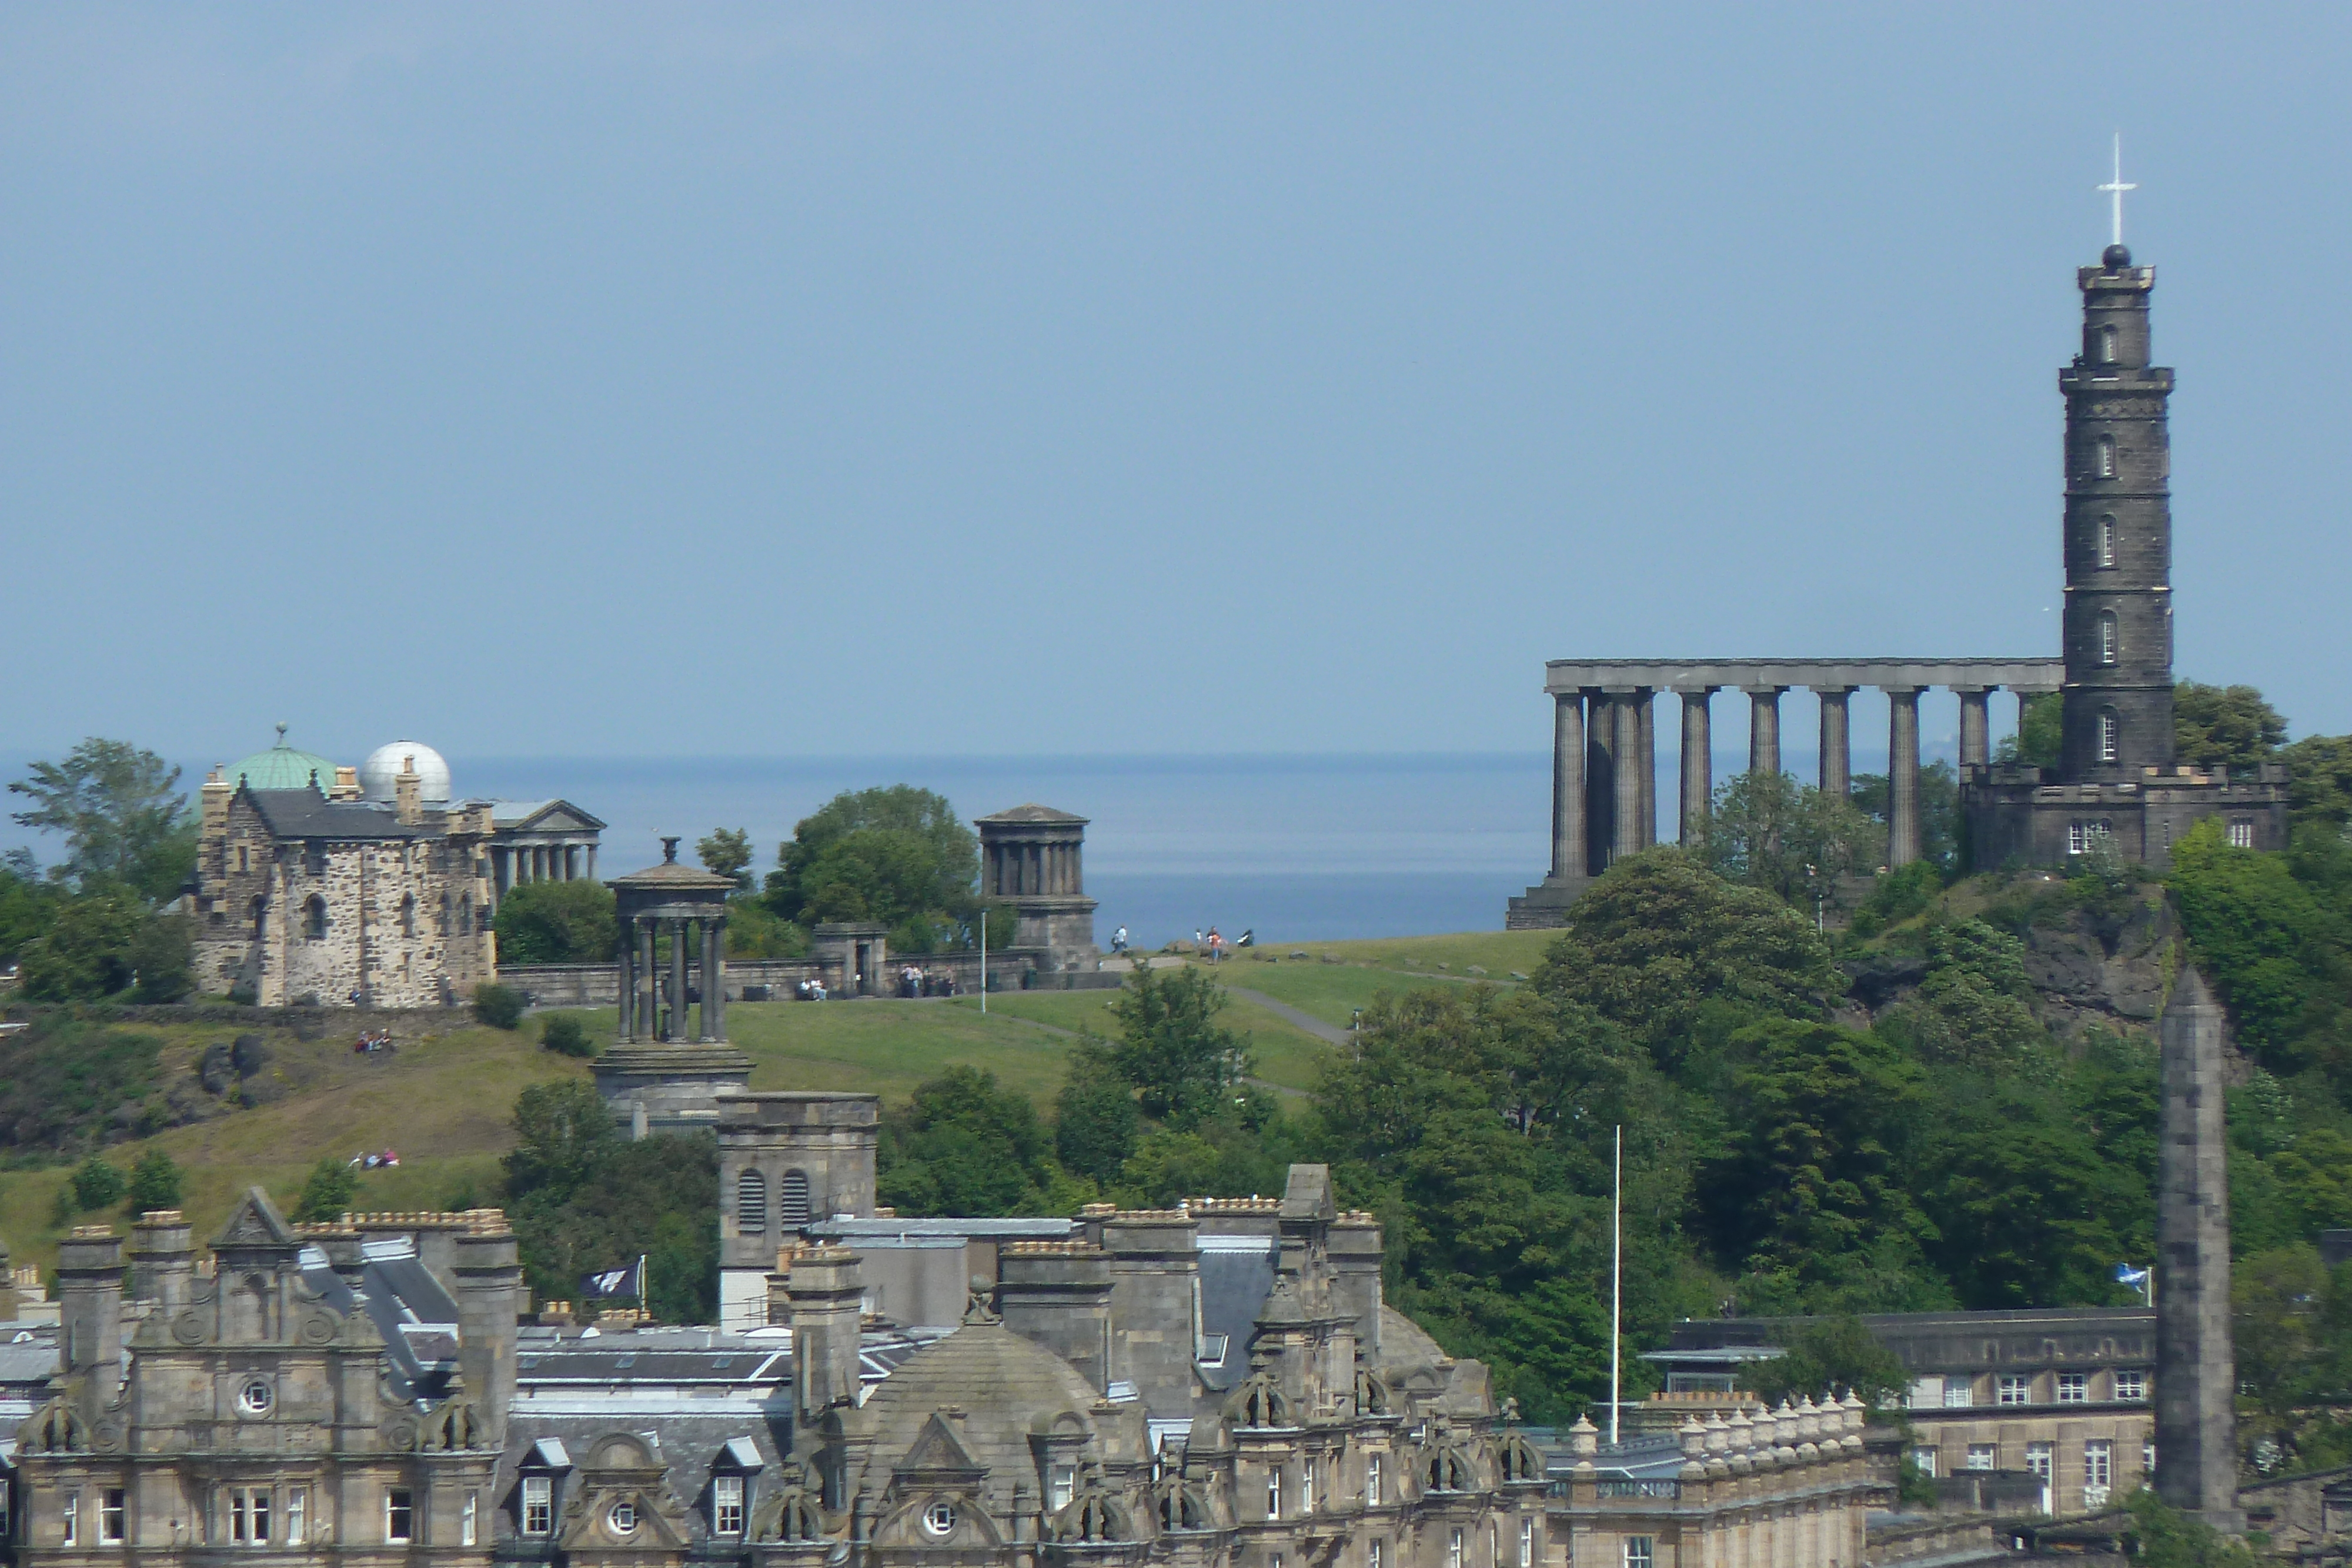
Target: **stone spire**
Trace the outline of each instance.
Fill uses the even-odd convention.
[[[2242,1529],[2242,1516],[2236,1511],[2235,1389],[2231,1311],[2231,1273],[2221,1012],[2196,968],[2183,967],[2168,998],[2160,1024],[2161,1096],[2157,1263],[2156,1489],[2165,1500],[2224,1530]]]
[[[2083,350],[2058,378],[2066,402],[2065,571],[2063,779],[2068,782],[2136,783],[2147,767],[2169,768],[2174,760],[2168,404],[2174,382],[2171,370],[2152,367],[2149,306],[2155,269],[2133,267],[2129,251],[2119,243],[2106,248],[2100,266],[2078,269],[2084,305]]]

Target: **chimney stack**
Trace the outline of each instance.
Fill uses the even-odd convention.
[[[405,825],[417,825],[422,820],[421,778],[415,769],[413,756],[404,757],[401,771],[394,778],[395,810],[396,821]]]
[[[516,1379],[516,1349],[520,1316],[526,1301],[517,1240],[501,1210],[470,1210],[467,1228],[456,1238],[456,1294],[459,1310],[460,1363],[466,1386],[487,1428],[487,1447],[502,1447]]]
[[[792,1333],[797,1423],[813,1426],[833,1406],[856,1404],[858,1388],[863,1285],[859,1254],[835,1244],[803,1247],[791,1258],[785,1282]]]
[[[64,1340],[62,1358],[68,1375],[89,1375],[100,1406],[112,1400],[121,1379],[121,1328],[124,1270],[121,1240],[109,1226],[77,1226],[60,1244],[58,1267]]]
[[[1112,1290],[1109,1254],[1099,1246],[1070,1241],[1010,1241],[1000,1250],[997,1308],[1004,1326],[1062,1357],[1081,1373],[1098,1392],[1107,1391],[1110,1377],[1110,1303]]]
[[[132,1228],[130,1250],[131,1266],[128,1292],[132,1299],[158,1302],[166,1312],[188,1304],[194,1271],[192,1230],[180,1209],[145,1210]]]

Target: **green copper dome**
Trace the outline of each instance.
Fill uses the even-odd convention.
[[[227,767],[223,779],[233,787],[241,780],[254,790],[312,788],[313,784],[322,793],[334,785],[337,767],[328,758],[290,747],[285,738],[288,727],[282,723],[277,726],[278,739],[273,747],[247,757]]]

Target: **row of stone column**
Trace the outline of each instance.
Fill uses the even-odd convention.
[[[1082,895],[1083,887],[1081,841],[1014,841],[987,845],[989,862],[986,884],[994,897],[1014,897],[1028,895]]]
[[[1612,862],[1655,843],[1654,687],[1599,687],[1557,695],[1552,878],[1599,875]],[[1887,867],[1899,867],[1920,855],[1918,700],[1924,686],[1883,685],[1890,705]],[[1681,842],[1690,846],[1703,838],[1712,800],[1711,700],[1718,686],[1671,687],[1681,701],[1682,737],[1678,820]],[[1811,687],[1820,699],[1819,788],[1843,798],[1851,792],[1850,700],[1855,686]],[[1781,767],[1780,698],[1788,686],[1742,687],[1751,701],[1749,771],[1778,774]],[[1963,768],[1989,763],[1989,687],[1955,687],[1960,701],[1960,761]]]
[[[688,956],[693,943],[698,942],[703,979],[699,1041],[708,1043],[725,1040],[724,919],[695,919],[647,915],[634,919],[622,955],[620,1031],[623,1041],[687,1043],[698,1039],[689,1030]],[[670,938],[667,973],[657,960],[659,937]]]
[[[491,847],[494,882],[498,896],[526,882],[593,880],[595,875],[595,847],[592,845],[513,845]]]

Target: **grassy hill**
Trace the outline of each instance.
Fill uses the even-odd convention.
[[[307,1042],[288,1029],[231,1024],[115,1025],[161,1040],[166,1078],[189,1080],[207,1048],[249,1031],[262,1033],[270,1056],[262,1074],[280,1098],[107,1148],[106,1158],[126,1171],[150,1146],[165,1150],[188,1176],[184,1206],[202,1238],[220,1223],[245,1186],[258,1182],[289,1209],[308,1171],[321,1158],[396,1148],[400,1167],[362,1175],[355,1207],[373,1209],[439,1207],[466,1193],[495,1194],[514,1099],[529,1084],[587,1074],[587,1065],[539,1049],[536,1019],[514,1033],[466,1025],[366,1057],[350,1051],[352,1026]],[[737,1004],[728,1009],[733,1040],[756,1061],[752,1088],[861,1090],[902,1099],[917,1083],[955,1062],[983,1067],[1045,1106],[1062,1085],[1071,1040],[1079,1030],[1112,1030],[1107,992],[999,994],[982,1015],[977,1000]],[[1465,977],[1475,963],[1503,983],[1539,960],[1544,933],[1496,933],[1370,942],[1323,943],[1255,950],[1223,965],[1220,977],[1339,1027],[1378,992]],[[0,1170],[0,1235],[16,1263],[53,1264],[60,1229],[52,1214],[68,1166]],[[1226,1019],[1253,1037],[1260,1077],[1297,1100],[1313,1083],[1326,1043],[1248,998],[1234,998]],[[600,1040],[610,1028],[610,1009],[581,1015]]]

